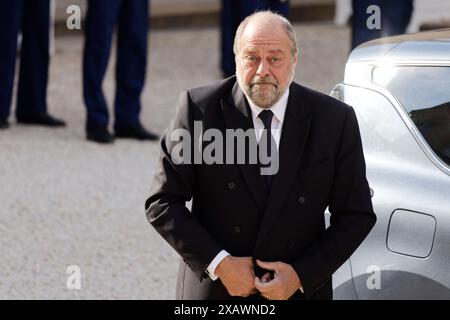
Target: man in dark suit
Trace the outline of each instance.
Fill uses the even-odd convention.
[[[47,92],[49,57],[49,27],[50,15],[49,0],[18,0],[16,1],[0,1],[0,41],[1,45],[0,54],[0,129],[9,128],[8,119],[11,107],[15,72],[18,35],[20,30],[22,37],[22,43],[20,55],[20,67],[17,94],[17,100],[16,116],[18,123],[30,125],[40,125],[52,127],[64,127],[64,122],[49,115],[47,111]]]
[[[114,27],[118,23],[116,75],[116,92],[114,104],[115,118],[114,128],[116,137],[143,140],[156,140],[158,136],[144,128],[139,121],[139,116],[141,107],[140,96],[143,89],[146,71],[149,0],[89,0],[86,19],[85,42],[83,65],[83,91],[84,99],[87,109],[87,121],[86,128],[88,140],[101,143],[112,143],[114,138],[108,131],[109,116],[106,102],[102,89],[102,84],[108,63],[110,52]]]
[[[228,77],[234,75],[236,66],[235,63],[233,49],[234,36],[239,25],[246,17],[257,11],[266,10],[270,10],[278,13],[286,17],[289,15],[289,0],[222,0],[221,21],[221,67],[224,77]]]
[[[181,95],[176,114],[161,142],[161,156],[150,195],[145,204],[147,217],[151,224],[182,257],[178,282],[177,297],[183,299],[229,299],[234,298],[265,299],[332,299],[331,275],[346,261],[367,235],[376,221],[371,202],[369,188],[365,173],[365,163],[356,116],[352,108],[335,99],[292,82],[297,61],[297,44],[294,29],[284,17],[270,12],[260,12],[246,18],[237,30],[234,47],[237,69],[236,76],[210,85],[189,90]],[[240,146],[226,143],[225,149],[218,146],[219,136],[212,141],[210,128],[228,138],[230,132],[250,132],[245,143],[245,162],[236,158],[236,151]],[[204,160],[209,153],[218,158],[214,162],[198,159],[198,147],[202,147]],[[253,141],[258,141],[258,157],[258,161],[252,162]],[[330,226],[325,228],[324,212],[328,206],[331,214]],[[262,171],[273,162],[279,162],[270,173]],[[185,203],[192,199],[192,210],[186,208]],[[210,152],[212,143],[216,144],[215,152]],[[202,136],[195,132],[202,128]]]

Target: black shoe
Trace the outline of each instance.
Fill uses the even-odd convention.
[[[116,128],[115,131],[115,136],[119,138],[130,138],[140,140],[155,140],[160,139],[158,135],[147,130],[139,123],[134,125],[125,127]]]
[[[65,122],[59,119],[55,118],[50,115],[46,113],[44,114],[37,115],[30,117],[17,117],[17,122],[22,124],[33,125],[39,125],[51,127],[63,127],[66,125]]]
[[[9,125],[7,120],[0,120],[0,129],[5,129],[9,128]]]
[[[97,127],[99,128],[95,128],[87,129],[87,140],[94,141],[94,142],[106,144],[113,143],[114,139],[114,137],[108,132],[107,128],[103,127]]]

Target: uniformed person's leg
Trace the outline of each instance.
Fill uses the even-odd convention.
[[[48,78],[49,56],[49,35],[50,13],[50,4],[49,0],[25,0],[24,13],[22,24],[22,43],[20,61],[20,69],[18,86],[16,115],[18,123],[29,124],[35,124],[56,127],[65,126],[64,121],[54,118],[47,113],[47,92]]]
[[[83,61],[83,91],[84,101],[87,108],[87,121],[86,128],[88,132],[97,130],[99,128],[106,130],[108,123],[108,115],[107,104],[102,89],[102,85],[109,59],[112,39],[114,28],[118,15],[120,5],[123,0],[89,0],[85,26],[85,41]]]
[[[49,25],[50,13],[49,0],[39,0],[35,1],[29,0],[25,0],[24,15],[22,25],[22,43],[20,59],[20,69],[18,87],[16,116],[19,121],[37,117],[47,113],[46,97],[48,77],[49,55]]]
[[[0,128],[6,128],[8,125],[7,120],[9,116],[10,112],[14,82],[16,56],[18,32],[23,19],[24,0],[19,0],[15,1],[0,1],[0,45],[1,43],[0,57]]]
[[[405,33],[410,22],[413,10],[413,0],[402,0],[392,1],[384,0],[383,5],[381,10],[382,30],[382,36],[391,36]]]
[[[222,0],[221,21],[221,66],[222,72],[224,77],[228,77],[235,74],[235,64],[233,48],[233,44],[234,40],[235,32],[240,21],[239,21],[237,8],[238,4],[238,0]]]
[[[270,10],[284,16],[284,17],[288,18],[290,10],[289,11],[290,5],[290,1],[288,0],[269,0],[269,2]]]
[[[381,10],[381,17],[384,13],[382,4],[383,0],[353,0],[352,3],[353,12],[352,17],[352,49],[361,44],[367,41],[375,39],[381,37],[381,29],[369,29],[367,22],[369,18],[372,13],[367,13],[368,7],[372,5],[377,5]],[[383,26],[380,27],[383,28]]]
[[[146,72],[149,11],[149,0],[134,0],[132,1],[124,1],[120,10],[117,46],[116,83],[117,85],[115,103],[115,136],[121,138],[132,138],[142,140],[152,140],[159,139],[157,135],[145,129],[140,123],[139,118],[141,107],[140,97],[144,86]]]
[[[132,1],[124,1],[120,11],[117,44],[116,83],[117,84],[115,102],[115,128],[125,127],[139,123],[139,115],[141,107],[140,98],[144,86],[146,70],[147,54],[149,7],[148,0],[134,0]]]

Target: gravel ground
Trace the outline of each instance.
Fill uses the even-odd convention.
[[[84,135],[85,112],[81,95],[81,55],[83,40],[80,33],[55,39],[56,52],[52,60],[48,98],[50,111],[68,122],[68,128],[55,130],[17,125],[11,120],[12,128],[0,132],[0,204],[0,299],[174,299],[178,260],[177,255],[150,226],[145,217],[144,203],[153,175],[158,153],[157,143],[144,143],[120,140],[113,145],[105,146],[87,142]],[[156,31],[151,34],[147,83],[143,97],[142,121],[149,128],[161,133],[173,115],[178,95],[181,90],[219,79],[221,75],[218,66],[219,33],[216,28],[206,29],[167,30]],[[295,81],[327,93],[342,78],[349,45],[349,29],[328,24],[296,24],[301,53]],[[81,290],[68,290],[66,268],[71,265],[78,265],[81,270]],[[109,102],[113,100],[114,84],[114,63],[110,63],[104,87]]]

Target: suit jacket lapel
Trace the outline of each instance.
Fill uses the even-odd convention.
[[[258,235],[255,247],[256,251],[277,217],[288,195],[297,172],[302,158],[304,147],[308,138],[310,126],[311,118],[308,114],[305,104],[301,102],[300,89],[293,83],[290,89],[290,94],[285,115],[279,149],[279,168],[278,172],[273,178],[270,192],[265,210],[264,217]]]
[[[254,129],[253,122],[251,115],[251,111],[246,98],[239,86],[237,81],[233,87],[231,96],[226,99],[221,100],[222,108],[227,129],[242,129],[245,131],[249,129]],[[261,212],[263,212],[266,204],[267,194],[265,187],[263,178],[260,174],[260,169],[258,164],[249,164],[247,160],[245,164],[237,164],[257,205]],[[245,150],[248,156],[248,149]]]

